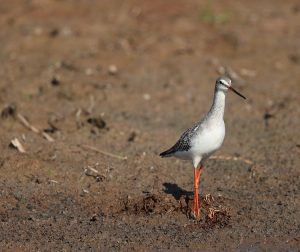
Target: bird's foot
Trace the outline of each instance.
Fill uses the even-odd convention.
[[[192,212],[191,210],[191,214],[192,218],[193,218],[198,221],[200,220],[200,210],[198,200],[198,196],[197,198],[198,194],[194,199],[194,206]]]
[[[196,221],[200,221],[200,211],[199,206],[195,205],[193,208],[193,210],[191,212],[191,217],[195,219]]]

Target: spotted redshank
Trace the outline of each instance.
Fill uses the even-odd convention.
[[[231,80],[227,77],[221,77],[216,80],[213,103],[208,113],[198,122],[184,132],[174,146],[160,154],[161,157],[171,157],[173,156],[181,159],[192,160],[194,168],[194,203],[192,211],[192,215],[198,220],[200,220],[200,210],[198,196],[198,187],[204,163],[214,152],[220,148],[223,142],[225,135],[224,111],[225,107],[225,97],[228,90],[232,91],[241,97],[245,99],[247,98],[241,94],[231,86]]]

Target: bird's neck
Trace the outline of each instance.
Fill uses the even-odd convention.
[[[225,92],[221,90],[215,90],[214,99],[213,98],[213,103],[210,110],[208,114],[212,119],[221,120],[223,120],[224,113],[225,107]]]

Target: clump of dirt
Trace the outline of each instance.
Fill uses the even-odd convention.
[[[138,214],[136,215],[142,214],[151,215],[160,214],[164,214],[175,211],[180,211],[181,209],[180,205],[178,203],[173,197],[159,193],[157,194],[147,194],[147,195],[136,198],[131,198],[130,196],[126,196],[126,197],[123,201],[123,207],[120,212],[125,212],[129,214]]]
[[[208,213],[205,217],[205,221],[204,225],[201,226],[204,228],[212,228],[216,227],[223,228],[228,225],[230,220],[231,216],[228,210],[227,209],[223,209],[209,208],[209,212]]]
[[[162,215],[174,212],[185,215],[187,219],[194,220],[194,218],[191,213],[193,205],[193,200],[192,196],[181,196],[179,200],[176,200],[173,196],[162,193],[150,193],[145,195],[133,198],[129,196],[125,196],[121,201],[122,203],[117,211],[117,214],[126,213],[129,215]],[[201,216],[202,221],[196,222],[200,227],[205,229],[217,227],[222,228],[228,225],[230,220],[231,216],[229,209],[223,205],[223,199],[219,197],[215,201],[215,198],[209,194],[210,195],[200,196],[202,218]],[[116,209],[115,205],[113,209]]]
[[[209,194],[202,198],[203,202],[203,210],[206,211],[205,222],[204,226],[202,227],[208,228],[212,228],[216,226],[223,228],[224,227],[228,225],[231,217],[230,210],[230,209],[226,207],[221,203],[223,203],[223,199],[222,197],[218,197],[216,201],[215,198],[211,195]]]
[[[208,194],[204,196],[199,196],[201,207],[201,211],[202,217],[201,217],[204,221],[199,222],[200,226],[204,229],[217,227],[222,228],[228,225],[231,217],[230,210],[222,204],[224,201],[222,197],[217,197],[217,200],[212,195]],[[181,211],[186,214],[189,218],[192,218],[192,213],[191,213],[193,205],[193,198],[190,196],[182,196],[180,199]]]

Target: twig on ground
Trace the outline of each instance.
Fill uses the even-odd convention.
[[[99,171],[88,165],[85,169],[84,167],[84,173],[86,176],[90,176],[94,178],[98,181],[102,181],[107,178],[106,177],[106,176],[102,174],[99,173]]]
[[[54,142],[55,141],[54,138],[53,138],[47,133],[43,131],[42,134],[43,137],[50,142]]]
[[[28,129],[34,132],[35,133],[39,134],[40,132],[39,130],[30,124],[26,118],[22,115],[18,113],[17,116],[17,117],[24,126]]]
[[[213,219],[216,213],[221,212],[223,212],[219,209],[215,208],[211,207],[213,208],[209,208],[208,218],[209,217],[211,219]]]
[[[15,139],[11,140],[11,145],[16,148],[19,152],[24,153],[26,152],[25,149],[21,143],[17,138],[13,138]]]
[[[210,159],[217,160],[224,160],[237,161],[241,161],[247,164],[252,165],[254,164],[254,162],[248,159],[243,158],[243,157],[227,156],[222,155],[219,155],[215,156],[211,156]]]
[[[82,145],[83,148],[91,150],[102,154],[107,156],[111,156],[110,157],[122,160],[127,160],[127,156],[122,156],[111,153],[104,151],[92,146],[88,145]]]
[[[50,142],[54,142],[55,141],[54,138],[53,138],[47,133],[43,131],[41,131],[29,123],[29,121],[21,114],[19,113],[18,112],[17,117],[22,124],[28,129],[37,134],[39,134],[43,136],[44,138]]]
[[[97,174],[99,174],[99,171],[92,167],[88,165],[87,168],[88,169]],[[105,177],[104,174],[103,176]]]
[[[59,184],[59,182],[55,180],[49,179],[49,182],[57,184]]]
[[[88,193],[90,192],[86,189],[82,189],[82,190],[84,193]]]
[[[90,104],[88,108],[87,107],[87,111],[90,115],[91,114],[95,106],[95,99],[93,95],[90,95]]]

